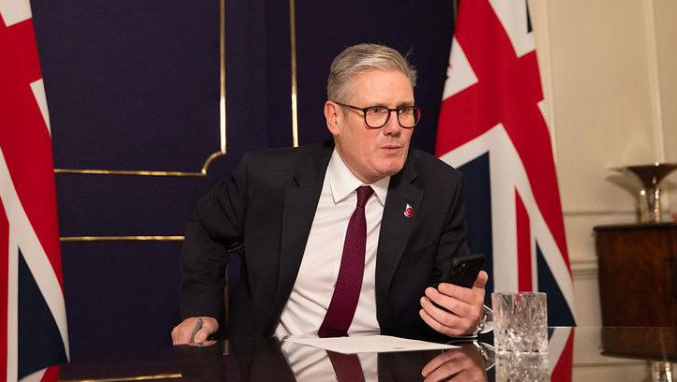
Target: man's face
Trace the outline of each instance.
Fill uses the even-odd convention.
[[[365,124],[362,111],[343,107],[329,100],[325,105],[325,115],[328,127],[334,138],[338,152],[347,166],[356,177],[366,183],[371,183],[388,176],[394,175],[401,170],[406,160],[413,129],[400,127],[396,113],[392,112],[385,126],[377,129],[371,128]],[[352,95],[347,104],[361,108],[376,106],[383,106],[393,109],[398,107],[414,105],[413,89],[407,76],[401,72],[393,70],[388,71],[374,70],[358,74],[348,85]]]

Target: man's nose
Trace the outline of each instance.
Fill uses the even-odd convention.
[[[389,112],[391,113],[386,124],[382,128],[385,135],[400,135],[402,131],[402,127],[399,122],[396,109]]]

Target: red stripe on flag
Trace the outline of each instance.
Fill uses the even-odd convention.
[[[559,357],[558,361],[553,370],[551,377],[551,382],[572,382],[573,364],[573,347],[574,335],[575,329],[572,328],[569,337],[563,350]]]
[[[62,287],[61,262],[56,199],[51,140],[46,124],[30,86],[31,83],[41,78],[32,19],[8,27],[0,26],[0,54],[3,58],[0,62],[0,115],[0,142],[9,171],[21,203]]]
[[[518,284],[518,291],[533,291],[532,266],[531,239],[530,219],[521,197],[515,188],[516,222],[517,252]]]
[[[3,275],[0,278],[0,364],[0,380],[7,377],[8,335],[7,329],[8,321],[8,293],[9,271],[8,263],[9,259],[9,224],[4,206],[0,197],[0,273]]]
[[[58,366],[54,366],[46,369],[45,373],[42,378],[40,382],[57,382],[59,379],[60,371],[60,367]]]

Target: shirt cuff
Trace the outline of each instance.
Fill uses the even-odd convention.
[[[494,327],[493,316],[493,312],[488,306],[484,305],[483,308],[483,314],[484,316],[482,320],[475,333],[475,335],[487,333],[493,331]]]

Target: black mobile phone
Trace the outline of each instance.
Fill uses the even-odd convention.
[[[460,256],[453,259],[449,268],[442,278],[440,282],[455,284],[467,288],[471,288],[484,264],[486,258],[481,254],[470,254],[472,255]]]

